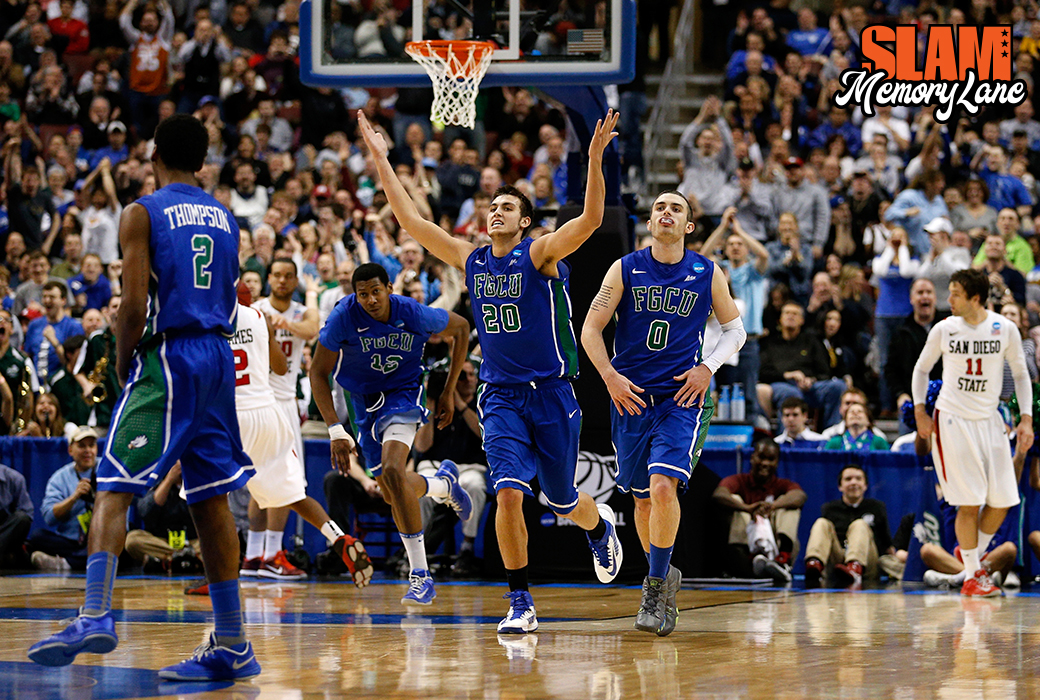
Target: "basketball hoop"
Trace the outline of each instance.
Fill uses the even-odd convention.
[[[404,50],[425,69],[433,84],[435,95],[430,117],[435,121],[448,125],[457,125],[469,128],[474,128],[476,112],[475,102],[480,84],[491,62],[492,55],[496,48],[495,43],[479,41],[435,41],[408,42]]]

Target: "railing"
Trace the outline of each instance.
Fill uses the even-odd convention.
[[[644,136],[644,151],[645,155],[644,172],[644,195],[652,197],[648,174],[671,168],[663,153],[662,141],[668,134],[667,126],[678,112],[677,94],[683,97],[686,87],[684,78],[694,70],[694,23],[697,0],[684,0],[675,34],[675,39],[671,54],[665,68]],[[667,37],[661,39],[666,42]]]

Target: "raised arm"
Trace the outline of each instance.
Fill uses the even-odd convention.
[[[644,391],[618,372],[611,364],[603,336],[603,331],[610,322],[619,303],[624,289],[621,260],[616,260],[608,271],[597,295],[594,299],[586,317],[581,336],[582,345],[606,385],[612,401],[619,414],[639,415],[646,404],[638,395]]]
[[[435,224],[422,218],[413,200],[397,176],[387,158],[388,148],[382,135],[376,133],[360,109],[357,114],[358,118],[358,127],[364,139],[374,163],[393,213],[403,228],[425,248],[436,256],[450,265],[464,271],[466,261],[476,246],[467,241],[456,239]]]
[[[728,207],[723,214],[719,225],[710,235],[701,248],[702,254],[714,260],[718,249],[731,226],[734,222],[737,211],[736,207]]]
[[[578,249],[602,223],[605,194],[605,184],[602,166],[602,153],[617,134],[614,130],[620,115],[609,110],[604,119],[598,121],[589,148],[589,162],[585,203],[582,214],[563,225],[555,232],[541,237],[531,245],[530,252],[532,262],[543,274],[556,275],[556,263]]]
[[[142,336],[146,324],[150,271],[150,220],[147,210],[141,205],[133,203],[124,210],[120,224],[120,242],[123,253],[122,301],[116,321],[115,333],[117,349],[116,371],[120,382],[125,383],[128,377],[133,351]]]

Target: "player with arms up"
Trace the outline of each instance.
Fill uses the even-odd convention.
[[[998,408],[1005,359],[1010,365],[1022,414],[1017,429],[1017,450],[1027,451],[1033,443],[1032,390],[1018,329],[1005,318],[984,308],[990,287],[986,273],[971,269],[954,272],[949,283],[951,316],[932,327],[913,372],[912,389],[918,440],[931,441],[933,458],[944,497],[949,504],[958,508],[955,530],[966,573],[961,595],[990,597],[1002,595],[980,563],[980,552],[985,552],[1009,510],[1020,501],[1009,444]],[[943,383],[935,404],[934,421],[925,408],[929,372],[941,355],[943,362]]]
[[[98,491],[89,537],[85,604],[69,627],[30,648],[30,659],[50,667],[70,664],[79,652],[107,653],[118,644],[111,607],[117,559],[125,544],[127,509],[134,495],[142,495],[180,459],[187,501],[198,533],[215,617],[215,630],[191,658],[158,672],[163,679],[187,681],[235,680],[259,675],[260,667],[244,634],[238,580],[239,542],[226,494],[244,485],[254,472],[242,447],[235,410],[234,361],[228,341],[236,328],[239,230],[230,212],[199,188],[194,173],[203,167],[208,139],[206,129],[192,116],[177,114],[163,121],[155,131],[154,172],[162,188],[125,208],[120,225],[120,242],[123,253],[123,298],[118,317],[116,372],[125,386],[115,409],[107,445],[97,468]]]
[[[622,257],[610,267],[587,315],[582,334],[582,344],[606,385],[617,413],[612,413],[612,441],[617,452],[617,487],[634,495],[636,528],[650,565],[634,627],[666,637],[674,629],[677,617],[676,596],[681,583],[681,572],[669,563],[680,519],[679,488],[685,490],[701,451],[714,410],[708,392],[712,376],[725,361],[743,345],[746,334],[725,277],[710,260],[684,247],[685,236],[694,230],[690,204],[681,193],[666,190],[655,199],[647,226],[653,239],[650,247]],[[702,359],[704,328],[713,310],[722,327],[722,336],[710,356]],[[602,332],[617,313],[614,359],[609,358]]]
[[[276,509],[291,509],[322,533],[331,547],[342,559],[350,571],[356,587],[363,588],[371,579],[374,568],[361,542],[343,532],[316,500],[306,495],[306,484],[303,464],[297,449],[291,416],[277,406],[270,375],[283,378],[290,370],[290,364],[272,330],[270,321],[258,308],[239,305],[236,332],[230,341],[235,361],[236,378],[235,387],[237,413],[244,449],[253,461],[256,474],[247,484],[251,496],[250,507],[268,513]],[[243,284],[239,288],[247,298],[250,294]]]
[[[302,463],[303,447],[300,417],[297,401],[297,381],[301,371],[303,345],[317,336],[319,329],[317,284],[312,280],[308,280],[305,305],[292,299],[299,282],[295,262],[290,259],[276,259],[269,265],[268,278],[271,295],[252,304],[267,317],[274,329],[274,340],[288,361],[288,371],[270,376],[270,386],[273,390],[277,408],[283,413],[292,433],[296,457],[289,455],[290,460],[295,459],[305,488]],[[286,506],[261,508],[254,496],[248,505],[249,527],[245,558],[239,575],[288,580],[306,578],[306,573],[289,562],[282,547],[284,531],[290,508]],[[297,466],[292,464],[289,470],[295,473]]]
[[[622,562],[621,545],[615,531],[613,510],[577,490],[575,481],[581,414],[570,380],[577,374],[577,346],[571,322],[568,287],[570,265],[563,259],[578,249],[602,223],[605,190],[601,155],[616,134],[617,115],[611,112],[598,122],[590,144],[585,209],[580,216],[536,240],[528,236],[533,211],[530,201],[517,189],[505,186],[495,192],[487,214],[487,228],[492,244],[481,246],[455,238],[421,216],[387,160],[387,145],[359,111],[359,125],[396,218],[410,235],[445,263],[465,272],[483,357],[480,374],[485,385],[478,403],[486,453],[497,500],[496,533],[510,588],[510,611],[498,626],[499,633],[527,633],[539,626],[528,586],[527,532],[522,511],[523,495],[534,495],[529,484],[535,476],[552,510],[587,531],[598,578],[605,583],[615,579]]]
[[[455,386],[468,353],[469,323],[456,313],[423,306],[409,297],[394,294],[386,269],[370,262],[356,268],[352,280],[354,293],[338,302],[322,330],[309,373],[314,399],[329,429],[333,466],[347,475],[354,443],[336,415],[329,380],[330,373],[351,395],[363,457],[390,506],[410,563],[409,587],[402,599],[403,604],[429,605],[437,595],[427,565],[419,499],[425,495],[452,506],[464,521],[473,516],[471,500],[459,483],[457,466],[445,459],[433,477],[427,478],[405,468],[419,423],[427,422],[422,362],[423,348],[431,335],[440,334],[453,342],[448,378],[437,406],[435,419],[443,430],[453,418]]]

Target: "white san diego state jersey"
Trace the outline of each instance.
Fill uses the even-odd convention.
[[[266,320],[263,314],[255,309],[238,305],[236,332],[230,340],[235,362],[236,380],[236,410],[241,411],[267,407],[276,405],[270,379],[270,359],[269,334]]]
[[[271,377],[271,385],[274,391],[274,397],[280,401],[287,400],[295,400],[297,395],[297,380],[301,371],[302,357],[303,348],[305,343],[303,339],[287,330],[274,329],[275,340],[287,358],[290,370],[284,375],[275,375]],[[279,311],[273,307],[269,297],[260,300],[253,304],[253,308],[258,309],[269,316],[280,315],[293,324],[301,321],[306,310],[305,306],[295,301],[291,301],[288,309],[284,312]]]
[[[917,364],[927,372],[941,355],[943,360],[943,383],[936,405],[936,409],[972,420],[989,419],[997,410],[1002,387],[1004,360],[1008,360],[1014,370],[1017,362],[1026,371],[1019,328],[1003,316],[987,311],[985,319],[976,326],[971,326],[961,317],[951,316],[936,324],[930,332]]]

